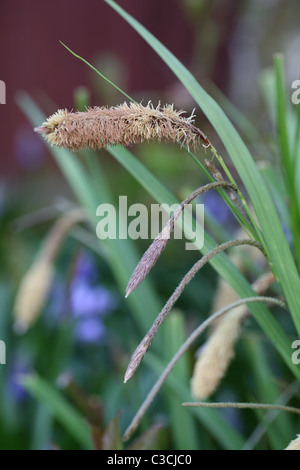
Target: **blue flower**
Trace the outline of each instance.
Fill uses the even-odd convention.
[[[75,277],[85,281],[89,283],[93,283],[97,282],[98,278],[98,271],[94,260],[93,257],[86,252],[85,251],[81,253],[80,253],[77,259],[75,269]]]
[[[98,275],[95,263],[92,257],[85,253],[78,258],[75,270],[75,274],[71,282],[69,300],[71,311],[76,320],[76,326],[75,331],[76,337],[79,341],[90,342],[98,342],[104,339],[106,330],[103,321],[103,317],[114,310],[117,306],[117,302],[113,294],[107,288],[96,283]]]
[[[105,338],[106,329],[103,322],[97,318],[91,316],[89,317],[81,318],[79,322],[77,323],[75,331],[76,337],[79,341],[84,342],[93,343],[98,342],[102,342]]]
[[[65,282],[56,278],[52,286],[52,291],[48,311],[51,315],[51,319],[57,322],[68,314],[74,321],[74,327],[75,337],[78,341],[89,342],[102,342],[105,338],[106,329],[102,319],[117,307],[117,300],[112,292],[98,282],[99,275],[96,264],[92,256],[86,252],[82,252],[78,257],[75,266],[73,277],[68,287]]]
[[[114,309],[116,305],[114,297],[105,287],[99,286],[93,286],[75,277],[71,284],[70,291],[70,304],[72,313],[75,317],[97,315],[105,315]]]

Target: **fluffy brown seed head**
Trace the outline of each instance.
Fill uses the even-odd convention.
[[[136,103],[124,104],[114,107],[101,107],[89,108],[84,112],[69,112],[65,110],[59,110],[45,121],[42,126],[35,128],[35,131],[41,133],[50,144],[75,150],[87,148],[100,149],[109,145],[122,145],[126,147],[144,141],[161,141],[190,146],[196,146],[200,143],[207,148],[211,144],[206,136],[193,124],[193,115],[188,118],[182,117],[183,111],[175,111],[172,105],[159,106],[155,107],[150,103],[146,106]]]

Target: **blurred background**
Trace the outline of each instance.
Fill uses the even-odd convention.
[[[0,0],[0,79],[6,83],[6,105],[0,105],[1,136],[0,171],[0,339],[6,342],[6,365],[0,365],[0,449],[83,448],[85,440],[71,433],[72,421],[48,404],[58,399],[54,392],[104,433],[110,425],[110,447],[119,445],[119,424],[123,430],[157,375],[148,364],[138,378],[124,388],[122,378],[130,355],[158,312],[140,322],[126,301],[102,246],[86,227],[73,229],[60,248],[51,287],[37,321],[23,334],[14,327],[14,302],[21,282],[58,217],[77,201],[48,148],[35,132],[19,104],[27,93],[47,116],[60,108],[83,109],[85,105],[113,106],[124,101],[124,97],[82,62],[74,57],[61,45],[59,40],[93,65],[137,101],[171,103],[191,114],[195,103],[164,63],[125,21],[102,0],[62,0],[21,2]],[[299,28],[300,6],[298,0],[250,0],[163,0],[118,0],[120,4],[167,46],[240,125],[255,157],[260,160],[272,154],[272,130],[263,78],[271,66],[274,52],[285,54],[287,89],[299,75],[300,32]],[[182,199],[205,180],[195,169],[195,163],[181,149],[165,145],[145,144],[131,150],[177,198]],[[175,332],[189,330],[207,316],[213,304],[218,276],[207,266],[178,303]],[[161,307],[195,259],[195,253],[185,251],[182,244],[172,242],[151,275],[151,288],[155,293],[155,305]],[[147,416],[142,430],[152,429],[147,445],[157,448],[180,448],[186,446],[176,433],[177,416],[173,403],[163,394]],[[130,203],[139,202],[149,204],[153,201],[139,184],[103,150],[97,156],[107,185],[116,203],[119,195],[127,195]],[[225,233],[214,233],[216,237],[234,233],[237,223],[217,194],[212,194],[204,200],[213,227],[214,217],[222,226]],[[225,381],[221,398],[240,398],[249,385],[242,373],[246,351],[241,349],[231,372]],[[216,436],[196,422],[192,440],[195,448],[222,448]],[[221,415],[247,436],[255,426],[255,415],[243,420],[238,412]],[[196,108],[197,124],[217,146],[218,138]],[[35,373],[44,382],[25,387],[20,378]],[[133,245],[140,256],[148,245],[140,239]],[[187,360],[187,388],[195,350]],[[253,279],[261,267],[258,262],[249,274]],[[205,151],[199,151],[199,159],[205,159]],[[243,127],[241,116],[246,117],[247,123]],[[44,383],[53,388],[43,390]],[[279,371],[281,364],[272,362]]]

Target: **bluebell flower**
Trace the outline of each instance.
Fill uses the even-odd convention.
[[[98,271],[94,260],[93,257],[86,252],[81,252],[78,257],[75,268],[75,277],[85,281],[89,283],[94,283],[98,281]]]
[[[64,281],[60,280],[56,277],[52,286],[48,310],[51,315],[51,321],[58,321],[67,315],[74,320],[74,331],[75,337],[78,341],[89,342],[100,342],[104,340],[106,331],[103,321],[104,316],[112,312],[117,306],[117,301],[113,293],[99,283],[99,276],[97,267],[93,257],[86,252],[81,252],[75,264],[74,274],[68,287]]]
[[[104,323],[100,319],[93,316],[81,318],[79,322],[77,323],[75,331],[76,337],[79,341],[84,342],[90,343],[101,342],[105,339],[106,329]]]
[[[70,284],[70,290],[69,301],[72,315],[76,318],[76,326],[75,331],[76,337],[79,341],[90,342],[95,342],[103,340],[105,336],[105,327],[103,321],[103,317],[114,310],[117,305],[116,299],[113,295],[107,288],[96,283],[98,275],[95,263],[92,257],[85,253],[79,257],[75,269],[75,274]]]
[[[94,286],[75,278],[72,282],[70,288],[70,302],[72,313],[75,317],[95,315],[104,315],[114,309],[115,305],[115,301],[112,295],[105,287],[99,286]]]

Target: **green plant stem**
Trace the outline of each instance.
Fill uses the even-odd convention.
[[[84,62],[86,64],[97,73],[100,77],[106,81],[112,86],[116,89],[122,94],[126,96],[129,100],[135,103],[137,103],[135,100],[126,93],[110,80],[99,71],[86,60],[74,52],[67,46],[61,41],[59,41],[69,52],[77,58]]]
[[[219,192],[227,205],[230,209],[240,225],[242,225],[246,233],[250,236],[250,234],[255,238],[257,238],[256,231],[254,231],[252,227],[244,216],[244,215],[237,207],[232,201],[226,192],[219,190]],[[216,181],[215,180],[208,170],[205,167],[190,150],[185,145],[184,147],[188,153],[195,162],[201,169],[201,170],[208,178],[212,182]],[[237,189],[237,195],[241,200],[244,207],[246,203],[243,195],[240,191],[236,185]],[[223,163],[225,167],[222,157],[217,154]],[[210,148],[211,152],[214,147],[210,144]],[[233,177],[232,180],[233,182]]]
[[[185,209],[186,206],[199,196],[210,190],[222,187],[236,191],[237,189],[235,186],[228,182],[224,181],[218,182],[210,183],[195,190],[184,200],[174,212],[161,232],[157,236],[141,258],[130,279],[126,291],[126,297],[128,297],[138,286],[145,278],[156,263],[163,250],[164,250],[175,228],[175,223]]]
[[[192,407],[215,408],[227,408],[250,409],[258,409],[273,410],[289,412],[297,414],[300,414],[300,409],[293,407],[289,406],[272,404],[252,403],[230,402],[216,402],[212,403],[198,402],[184,402],[181,406],[188,407]]]
[[[125,374],[124,383],[125,383],[130,379],[137,369],[140,363],[150,346],[160,326],[186,287],[191,281],[202,267],[213,257],[223,251],[232,247],[246,245],[253,246],[261,250],[264,255],[263,247],[257,241],[246,239],[242,240],[234,240],[226,242],[216,247],[209,252],[196,262],[193,266],[183,278],[155,320],[151,328],[138,346],[132,356]]]
[[[244,220],[244,224],[253,236],[257,239],[258,238],[262,243],[261,233],[256,223],[244,197],[244,196],[240,190],[239,190],[237,185],[222,157],[217,151],[214,146],[210,145],[210,149],[212,153],[217,159],[229,180],[229,181],[237,187],[237,191],[238,197],[239,197],[252,225],[255,229],[254,233],[253,229],[245,219]]]

